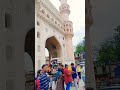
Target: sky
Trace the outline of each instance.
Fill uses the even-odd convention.
[[[67,0],[68,5],[70,6],[70,10],[71,12],[69,18],[69,20],[73,22],[73,30],[74,34],[73,41],[73,46],[76,46],[79,42],[83,42],[82,41],[85,36],[85,0]],[[59,0],[50,0],[50,1],[59,11],[60,1]]]
[[[93,47],[94,47],[98,48],[101,44],[107,40],[111,40],[114,34],[112,33],[114,33],[114,29],[119,25],[120,25],[120,12],[118,12],[118,10],[120,7],[120,0],[92,0],[91,5],[92,3],[92,10],[93,22],[94,20],[93,24],[91,28],[91,32]]]

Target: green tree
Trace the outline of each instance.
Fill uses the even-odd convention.
[[[115,32],[114,35],[113,40],[105,42],[101,47],[99,51],[99,53],[97,59],[98,61],[96,62],[100,65],[110,65],[112,63],[116,63],[120,62],[120,26],[118,26],[115,30],[114,28]]]
[[[83,42],[78,44],[76,47],[75,53],[77,54],[81,54],[81,53],[85,52],[85,40],[83,40]]]
[[[99,51],[99,53],[98,58],[97,58],[100,63],[105,65],[109,64],[116,59],[115,50],[115,49],[112,42],[111,41],[107,41],[107,42],[103,44]]]
[[[114,61],[119,62],[120,62],[120,25],[116,27],[118,28],[115,29],[114,38],[114,46],[115,48],[116,60]]]

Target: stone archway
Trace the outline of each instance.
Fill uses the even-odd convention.
[[[25,72],[25,90],[32,90],[34,88],[34,75],[35,61],[35,28],[31,28],[33,29],[30,29],[26,35],[25,39],[24,52],[24,56],[25,64],[24,68]],[[32,82],[33,84],[31,84]]]
[[[51,58],[60,58],[62,55],[61,51],[62,52],[61,46],[59,42],[56,38],[55,36],[51,36],[53,37],[49,37],[46,41],[45,46],[45,48],[47,48],[49,52],[49,58],[48,56],[49,60],[49,64],[51,62],[51,60],[50,62]]]
[[[25,38],[25,43],[24,52],[26,52],[31,56],[33,64],[33,68],[35,65],[35,28],[32,28],[27,34]]]

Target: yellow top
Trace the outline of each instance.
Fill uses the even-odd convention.
[[[81,70],[81,67],[77,66],[76,70],[77,72],[81,72],[82,68]]]

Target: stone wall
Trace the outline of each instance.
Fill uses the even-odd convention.
[[[34,90],[35,83],[34,72],[33,71],[26,74],[25,75],[26,80],[25,85],[25,90]]]

